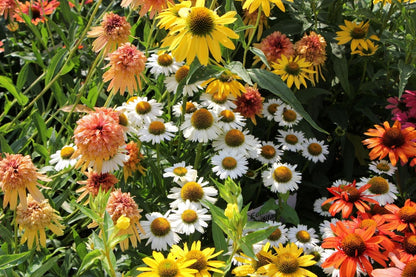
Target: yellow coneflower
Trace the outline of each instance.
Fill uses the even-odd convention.
[[[128,40],[130,35],[131,25],[129,24],[124,16],[120,16],[111,12],[105,14],[102,21],[100,26],[92,27],[91,31],[88,32],[87,36],[91,38],[98,38],[92,43],[93,51],[98,52],[102,50],[104,55],[117,49],[118,46],[129,41]]]
[[[142,227],[139,222],[141,218],[140,212],[143,211],[138,209],[138,206],[134,200],[130,195],[130,193],[122,193],[120,189],[111,192],[107,205],[106,210],[111,217],[115,225],[116,225],[120,217],[124,216],[129,219],[129,226],[124,229],[120,229],[118,235],[121,236],[127,234],[131,236],[120,242],[120,247],[122,251],[128,249],[129,245],[129,239],[133,247],[137,247],[137,241],[140,242],[140,238],[139,231],[143,234],[145,233]]]
[[[235,16],[237,12],[233,11],[228,12],[222,16],[218,16],[216,12],[205,7],[205,0],[197,0],[195,6],[188,9],[180,9],[179,17],[174,25],[170,27],[170,31],[163,42],[162,47],[168,47],[177,61],[182,61],[186,59],[187,64],[191,64],[196,56],[202,65],[208,65],[209,56],[210,52],[214,58],[218,63],[221,59],[221,51],[220,44],[232,50],[235,49],[234,43],[229,39],[237,39],[239,36],[232,30],[223,25],[230,24],[236,20]],[[161,21],[165,15],[161,15],[160,17]]]
[[[20,230],[24,230],[21,240],[22,245],[27,241],[28,247],[30,249],[36,246],[37,250],[40,250],[40,246],[46,247],[46,237],[45,228],[49,228],[53,233],[59,236],[63,235],[64,226],[59,222],[62,218],[58,215],[57,211],[52,208],[48,202],[48,200],[43,200],[39,202],[33,199],[34,198],[29,194],[26,201],[28,206],[24,207],[21,202],[18,206],[16,212],[16,221]]]
[[[10,154],[6,153],[4,159],[0,159],[0,187],[4,193],[3,208],[6,208],[10,202],[10,209],[15,210],[19,198],[23,208],[27,206],[26,199],[26,190],[28,190],[32,197],[39,202],[44,199],[43,195],[37,187],[38,183],[37,179],[44,181],[49,181],[51,180],[42,174],[37,172],[37,169],[34,165],[29,155],[25,156],[18,154]]]
[[[379,38],[375,35],[368,36],[369,22],[363,22],[357,23],[346,20],[344,20],[345,25],[338,26],[343,30],[337,32],[337,37],[335,38],[338,42],[339,45],[345,44],[351,41],[351,51],[353,51],[360,45],[364,49],[368,49],[368,42],[370,39],[375,40],[379,40]]]
[[[219,269],[225,266],[225,262],[218,260],[210,260],[216,257],[222,253],[222,251],[215,253],[215,248],[205,248],[201,250],[201,241],[193,241],[192,245],[190,250],[185,242],[183,249],[176,245],[172,245],[171,252],[178,260],[189,261],[196,260],[189,268],[197,270],[194,276],[197,277],[211,277],[210,271],[222,274],[224,273],[223,270]]]
[[[275,63],[271,64],[274,70],[272,72],[276,74],[281,76],[282,80],[286,82],[288,87],[291,88],[294,83],[297,89],[299,89],[301,84],[306,88],[307,86],[305,79],[310,80],[310,75],[315,73],[315,71],[310,69],[313,63],[309,62],[306,62],[304,58],[299,57],[299,56],[287,58],[286,56],[282,55],[280,59]]]
[[[248,9],[250,14],[251,13],[255,12],[254,11],[258,10],[260,6],[264,12],[264,14],[268,17],[270,16],[270,12],[271,8],[270,5],[271,3],[276,5],[281,11],[285,12],[285,8],[283,2],[280,0],[245,0],[243,5],[243,9]],[[286,0],[289,2],[293,2],[293,0]]]
[[[238,75],[234,74],[228,70],[224,70],[219,77],[214,77],[207,80],[202,83],[201,86],[206,86],[206,92],[211,94],[218,93],[219,98],[224,94],[226,98],[230,93],[235,97],[239,96],[247,90],[245,88],[238,80],[242,79]]]
[[[379,47],[379,45],[375,45],[371,40],[366,40],[367,46],[369,48],[365,49],[360,45],[358,46],[356,50],[352,51],[351,54],[357,54],[361,56],[373,56],[378,49]]]
[[[152,254],[153,258],[149,257],[143,258],[143,262],[149,267],[140,267],[136,270],[144,272],[140,274],[136,277],[194,277],[197,270],[189,267],[196,261],[194,260],[185,260],[187,261],[180,260],[176,260],[173,255],[174,254],[169,253],[166,259],[163,254],[154,250]]]

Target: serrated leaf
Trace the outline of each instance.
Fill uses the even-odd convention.
[[[40,136],[42,141],[45,146],[46,144],[47,138],[46,133],[47,135],[47,130],[46,125],[43,119],[39,114],[40,113],[36,112],[33,115],[33,121],[38,131],[39,136]]]
[[[68,50],[66,49],[59,49],[57,53],[56,53],[54,57],[52,57],[51,61],[47,69],[47,72],[45,78],[45,84],[47,85],[57,73],[58,73],[62,66],[64,61],[64,57],[68,52]]]
[[[80,209],[83,214],[87,216],[91,219],[96,222],[98,222],[102,221],[102,218],[90,209],[78,204],[73,202],[72,204],[76,206],[79,210]]]
[[[48,258],[46,262],[42,264],[42,266],[34,272],[31,275],[31,277],[43,277],[48,270],[55,266],[57,262],[64,254],[60,254],[51,258]]]
[[[326,131],[318,126],[304,109],[302,105],[295,96],[294,94],[280,78],[279,76],[273,73],[266,70],[260,69],[247,69],[253,81],[260,87],[267,90],[276,95],[280,97],[283,101],[287,103],[297,111],[312,127],[319,131],[323,133],[328,134]]]
[[[399,100],[401,97],[408,80],[412,75],[414,71],[414,67],[412,65],[406,64],[401,60],[399,60],[398,65],[399,73],[399,77],[398,96]]]
[[[348,73],[348,65],[345,57],[344,55],[341,59],[334,56],[332,56],[334,65],[333,68],[335,72],[335,73],[339,80],[342,87],[346,93],[350,96],[352,95],[352,90],[351,86],[349,82]]]

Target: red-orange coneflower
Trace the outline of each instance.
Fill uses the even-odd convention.
[[[331,224],[331,228],[335,236],[333,237],[325,238],[321,246],[324,248],[332,248],[338,251],[334,253],[323,262],[322,267],[333,267],[340,270],[340,277],[354,277],[356,272],[357,264],[364,271],[371,275],[373,267],[369,259],[369,257],[383,266],[386,266],[385,260],[388,258],[379,251],[379,244],[382,240],[380,236],[374,235],[376,228],[375,226],[371,226],[365,229],[355,228],[347,228],[340,220],[335,224],[337,225]]]
[[[396,246],[394,253],[397,253],[400,260],[401,261],[405,263],[416,259],[416,234],[411,233],[407,233],[405,234],[397,237],[399,242]]]
[[[139,86],[141,90],[141,75],[144,70],[147,59],[145,55],[133,45],[129,43],[124,43],[117,50],[109,54],[110,63],[106,66],[111,68],[103,74],[103,82],[111,81],[106,91],[112,91],[113,95],[119,91],[122,96],[127,88],[127,90],[131,96],[137,89],[137,82]]]
[[[60,4],[60,2],[55,0],[50,1],[46,0],[42,1],[35,1],[20,3],[15,12],[14,17],[16,21],[24,23],[25,21],[20,15],[25,14],[31,17],[31,22],[35,25],[41,22],[45,22],[47,19],[44,15],[49,15],[53,13]]]
[[[131,235],[124,240],[120,242],[120,247],[122,251],[128,249],[129,245],[129,239],[133,247],[137,247],[137,241],[140,242],[140,238],[139,231],[144,235],[144,231],[142,227],[139,222],[141,218],[140,212],[143,211],[138,209],[138,206],[134,200],[130,195],[130,193],[122,193],[120,189],[119,189],[112,192],[108,200],[106,211],[110,214],[115,226],[118,219],[122,216],[126,217],[130,219],[130,223],[128,228],[119,230],[119,236],[126,234]]]
[[[81,156],[77,163],[76,167],[82,166],[82,170],[85,171],[87,167],[92,166],[97,173],[102,171],[103,162],[109,160],[117,155],[119,152],[120,147],[125,146],[123,127],[112,116],[102,111],[98,111],[86,115],[77,121],[78,126],[74,129],[74,141],[77,147],[77,149],[73,155],[73,157]]]
[[[366,195],[362,193],[369,188],[372,184],[367,184],[363,186],[358,189],[356,187],[356,182],[354,179],[353,183],[347,185],[343,185],[336,187],[327,188],[329,192],[335,196],[328,199],[321,204],[324,205],[333,202],[329,210],[332,216],[341,211],[342,211],[342,218],[348,218],[351,214],[353,212],[353,208],[356,207],[358,211],[364,213],[369,210],[370,210],[370,206],[366,202],[377,204],[379,203],[370,197],[372,195]]]
[[[394,204],[389,204],[385,205],[386,209],[392,213],[383,215],[389,223],[387,227],[391,230],[395,230],[403,232],[411,232],[416,234],[416,203],[408,199],[405,202],[404,207],[400,208]]]
[[[120,16],[111,12],[105,14],[103,18],[100,26],[91,27],[91,31],[88,32],[88,37],[94,38],[94,37],[98,38],[92,43],[93,51],[98,52],[103,50],[104,55],[117,49],[117,47],[124,43],[128,42],[130,34],[131,25],[129,24],[124,16]]]
[[[39,202],[33,199],[29,194],[25,202],[28,206],[24,207],[21,202],[17,207],[16,214],[16,220],[20,230],[24,230],[21,240],[22,245],[27,241],[29,250],[35,246],[39,251],[41,246],[46,248],[46,239],[45,228],[49,228],[53,233],[59,236],[63,235],[64,226],[60,222],[61,218],[56,210],[54,210],[46,199]]]
[[[6,208],[10,202],[10,209],[15,210],[17,203],[17,199],[19,198],[23,208],[27,207],[26,198],[26,191],[27,189],[34,199],[40,202],[44,199],[43,195],[37,187],[38,183],[38,179],[44,181],[49,181],[51,180],[42,174],[37,172],[37,169],[34,165],[29,155],[24,156],[20,154],[10,154],[6,153],[4,159],[0,159],[0,187],[4,193],[3,208]]]
[[[93,196],[97,196],[99,191],[107,192],[113,188],[115,184],[119,181],[116,176],[110,173],[97,173],[90,169],[85,174],[88,179],[83,181],[76,182],[84,186],[76,190],[77,193],[83,192],[76,201],[79,202],[83,199],[89,194]],[[89,198],[85,203],[86,205],[89,201]]]
[[[246,118],[250,118],[253,123],[256,124],[256,120],[255,116],[262,117],[263,107],[263,103],[264,99],[261,95],[257,88],[256,84],[252,87],[246,85],[246,92],[241,94],[235,101],[236,106],[235,111],[239,113]]]
[[[388,155],[389,159],[394,167],[400,159],[402,164],[407,163],[409,158],[416,156],[416,142],[414,141],[416,138],[416,130],[412,127],[402,128],[400,121],[395,121],[391,128],[390,124],[386,121],[383,126],[375,125],[376,129],[370,129],[364,134],[373,138],[364,139],[362,144],[367,145],[367,148],[372,148],[369,154],[371,160],[377,159],[381,160]]]

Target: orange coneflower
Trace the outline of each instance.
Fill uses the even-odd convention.
[[[4,193],[3,206],[4,209],[10,202],[10,209],[15,210],[17,203],[18,196],[23,207],[27,207],[26,198],[26,191],[27,189],[34,199],[40,202],[45,198],[37,187],[38,183],[37,180],[48,181],[51,180],[42,174],[37,172],[37,169],[34,165],[29,155],[24,156],[20,154],[10,154],[6,153],[4,159],[0,159],[0,187]]]
[[[252,87],[246,85],[246,92],[242,94],[237,98],[235,102],[236,106],[235,111],[239,113],[246,118],[250,118],[253,123],[256,124],[256,120],[255,116],[262,117],[263,107],[263,103],[264,99],[257,88],[256,84]]]
[[[86,115],[77,121],[78,126],[74,129],[74,141],[78,149],[74,152],[73,157],[81,156],[77,163],[76,167],[82,166],[82,170],[86,170],[87,167],[92,166],[96,172],[102,172],[104,162],[107,161],[120,154],[120,148],[125,145],[123,128],[113,116],[103,111],[98,111]]]
[[[366,202],[377,204],[379,203],[370,197],[372,195],[365,195],[363,192],[369,188],[372,184],[367,184],[363,186],[358,189],[356,187],[356,182],[354,179],[353,183],[347,185],[335,187],[327,188],[334,196],[328,199],[321,204],[324,205],[334,201],[329,210],[332,216],[341,211],[342,211],[342,218],[348,218],[353,211],[354,205],[360,212],[364,213],[369,210],[370,210],[370,206]]]
[[[132,173],[138,171],[143,175],[145,175],[145,170],[146,170],[141,163],[141,162],[144,158],[143,154],[140,153],[140,143],[135,143],[133,140],[126,145],[126,149],[128,152],[129,156],[129,160],[125,162],[124,161],[123,173],[125,182],[127,182],[128,177],[133,175],[132,174]]]
[[[58,214],[58,212],[51,207],[47,200],[43,200],[39,202],[33,199],[29,194],[26,201],[28,206],[24,207],[21,202],[16,209],[16,222],[19,226],[19,230],[24,230],[21,240],[22,244],[28,241],[28,248],[30,249],[36,246],[37,250],[40,250],[40,246],[46,247],[46,240],[45,227],[49,228],[53,233],[59,236],[63,235],[64,226],[59,222],[62,218]]]
[[[119,181],[116,176],[110,173],[98,173],[94,171],[90,169],[84,174],[89,178],[83,181],[79,181],[76,183],[84,185],[84,186],[76,190],[77,193],[82,192],[82,193],[77,200],[78,203],[83,199],[89,194],[93,196],[97,196],[100,190],[106,192],[113,189],[114,185]],[[85,203],[86,205],[89,201],[89,198]]]
[[[384,207],[392,213],[383,215],[389,223],[388,226],[391,230],[395,230],[403,232],[412,232],[416,234],[416,203],[408,199],[405,202],[404,207],[400,208],[394,204],[388,204]]]
[[[122,193],[120,189],[119,189],[112,192],[108,200],[106,210],[109,214],[116,225],[118,219],[122,216],[126,217],[130,219],[130,223],[128,228],[119,230],[119,236],[126,234],[131,235],[124,240],[120,242],[120,247],[122,251],[126,250],[129,246],[129,239],[133,247],[137,247],[137,241],[140,242],[140,238],[139,231],[144,235],[144,231],[142,227],[139,222],[141,218],[140,212],[143,211],[138,209],[138,206],[134,200],[130,195],[130,193]]]
[[[60,2],[55,0],[49,1],[45,0],[41,1],[34,1],[22,3],[19,3],[17,10],[14,14],[16,21],[24,23],[25,22],[21,15],[25,14],[31,17],[31,22],[35,25],[41,22],[45,22],[47,19],[44,15],[49,15],[53,13],[60,4]]]
[[[376,129],[370,129],[364,134],[373,138],[364,139],[362,144],[367,145],[367,148],[372,148],[369,154],[371,160],[379,159],[380,160],[387,156],[394,167],[398,161],[401,160],[402,164],[407,163],[409,158],[416,156],[416,142],[414,141],[416,138],[416,130],[412,127],[402,128],[400,121],[395,121],[391,128],[390,124],[386,121],[383,126],[375,125]]]
[[[111,81],[106,91],[112,91],[115,95],[119,90],[121,95],[123,95],[126,88],[131,96],[137,89],[137,82],[140,89],[141,89],[141,80],[140,82],[141,75],[144,70],[147,59],[145,55],[133,45],[129,43],[124,43],[117,50],[109,54],[110,63],[106,66],[111,68],[103,74],[103,82]]]
[[[113,52],[120,45],[127,42],[130,35],[131,24],[129,24],[124,16],[120,16],[111,12],[105,14],[102,21],[100,26],[91,27],[93,28],[88,33],[88,37],[94,38],[94,37],[98,38],[92,43],[93,51],[98,52],[102,50],[105,56],[109,52]]]
[[[347,228],[340,220],[335,224],[337,225],[331,224],[331,228],[335,236],[333,237],[325,238],[321,246],[324,248],[332,248],[338,250],[326,259],[322,265],[323,268],[332,267],[340,270],[340,277],[354,277],[356,272],[357,265],[359,265],[361,269],[370,275],[373,269],[373,268],[369,260],[369,257],[383,266],[386,266],[385,261],[387,259],[380,251],[379,243],[382,242],[382,237],[374,235],[376,228],[375,226],[371,226],[366,229],[354,228]]]

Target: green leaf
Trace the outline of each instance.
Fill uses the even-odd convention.
[[[21,69],[18,75],[17,81],[16,84],[16,88],[18,91],[22,91],[21,90],[25,84],[27,80],[28,76],[28,72],[29,66],[31,62],[27,62]]]
[[[240,77],[247,83],[250,85],[253,85],[250,77],[247,71],[243,66],[241,62],[237,61],[235,61],[226,65],[225,67],[231,71],[232,73],[236,74]]]
[[[208,206],[214,221],[215,221],[217,225],[221,228],[221,230],[229,236],[231,237],[232,236],[232,232],[228,225],[228,218],[224,215],[224,211],[220,208],[216,206],[208,201],[203,201],[205,205],[207,205]]]
[[[3,136],[3,135],[0,134],[0,152],[3,153],[10,153],[10,154],[14,153],[14,152],[10,146],[9,145],[7,141]]]
[[[414,67],[412,65],[406,64],[401,60],[400,59],[398,63],[399,75],[399,79],[398,94],[398,98],[400,99],[408,80],[412,75],[414,71]]]
[[[16,99],[19,105],[23,106],[28,102],[28,98],[24,95],[22,93],[18,92],[11,79],[7,77],[3,76],[0,76],[0,87],[2,87],[8,90]]]
[[[40,144],[34,143],[33,144],[34,148],[36,152],[40,154],[44,159],[48,159],[49,155],[49,152],[46,147]]]
[[[228,250],[228,245],[225,238],[224,234],[221,229],[216,223],[214,220],[212,223],[212,236],[214,241],[215,249],[220,250],[224,250],[222,251],[227,252]]]
[[[64,62],[64,55],[69,51],[66,49],[60,49],[51,60],[51,61],[47,69],[47,72],[45,78],[45,84],[48,84],[57,73],[58,73],[62,66]]]
[[[268,227],[270,228],[255,231],[250,233],[242,238],[242,241],[243,239],[245,243],[250,244],[254,244],[263,240],[270,236],[276,229],[276,227]]]
[[[32,274],[31,273],[31,277],[43,277],[47,271],[57,264],[57,261],[64,255],[63,253],[61,254],[56,256],[52,258],[48,258],[46,262],[42,264],[42,266],[38,269]]]
[[[107,211],[105,211],[104,216],[104,220],[103,231],[106,236],[106,240],[109,240],[107,239],[111,237],[110,236],[113,230],[114,230],[114,226],[113,221],[111,217]]]
[[[43,119],[39,114],[37,111],[33,114],[33,121],[38,131],[39,136],[40,136],[42,141],[44,145],[46,145],[47,139],[47,128],[45,123]]]
[[[29,251],[27,252],[16,254],[0,255],[0,270],[4,270],[15,266],[20,264],[26,260],[31,252],[32,251]]]
[[[244,253],[245,254],[250,257],[254,259],[256,259],[256,256],[253,249],[253,245],[245,242],[243,237],[243,239],[241,239],[239,243],[239,247]]]
[[[283,101],[287,103],[297,111],[312,127],[319,131],[323,133],[328,134],[328,133],[317,125],[310,116],[304,109],[302,105],[295,96],[294,94],[280,78],[279,76],[273,73],[266,70],[260,69],[249,69],[248,71],[253,81],[260,87],[267,90],[281,98]]]
[[[267,227],[270,225],[264,222],[256,221],[248,221],[245,226],[245,229],[258,229],[262,228]]]
[[[260,58],[262,62],[266,65],[268,69],[272,69],[271,68],[267,60],[267,59],[262,50],[259,49],[254,47],[250,47],[249,50],[254,54]]]
[[[262,206],[259,212],[257,213],[260,215],[267,213],[268,211],[275,210],[279,208],[279,206],[280,205],[276,204],[276,200],[272,198],[271,198],[265,202]]]
[[[334,56],[332,56],[334,65],[333,67],[336,75],[338,78],[342,87],[346,93],[350,96],[352,95],[352,92],[348,77],[348,65],[345,57],[344,55],[341,59]]]
[[[282,203],[280,211],[281,215],[285,222],[295,224],[293,225],[298,225],[299,223],[299,218],[295,209],[290,206],[286,203]]]
[[[90,267],[94,264],[95,261],[101,257],[101,252],[99,249],[95,249],[87,254],[83,259],[81,265],[78,270],[77,275],[78,276],[79,276],[83,273]]]
[[[85,207],[84,206],[74,202],[72,204],[76,206],[79,210],[80,209],[83,214],[87,216],[91,219],[96,222],[98,222],[102,221],[102,218],[100,216],[90,209]]]

